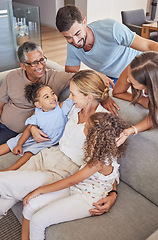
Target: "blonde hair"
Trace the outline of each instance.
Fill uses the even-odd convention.
[[[94,71],[92,70],[82,70],[73,75],[71,82],[72,82],[76,85],[80,92],[86,96],[89,94],[90,94],[99,102],[101,102],[103,100],[104,100],[108,99],[109,95],[109,87],[106,85],[105,84],[101,77]]]

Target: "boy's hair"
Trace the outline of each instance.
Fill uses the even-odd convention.
[[[148,103],[149,110],[149,114],[152,121],[154,127],[158,127],[158,53],[153,51],[148,51],[150,52],[145,52],[135,57],[132,61],[130,65],[131,70],[131,74],[136,81],[141,84],[145,86],[146,86],[149,99],[149,105]],[[137,102],[142,95],[142,91],[140,90],[135,89],[131,83],[132,93],[132,99],[131,103],[134,104]]]
[[[23,63],[27,62],[28,58],[27,57],[27,53],[38,50],[41,51],[42,55],[43,53],[43,52],[40,46],[37,44],[33,42],[31,42],[27,41],[29,42],[24,42],[18,49],[18,53],[17,51],[18,57],[20,62]]]
[[[71,82],[72,82],[76,85],[80,92],[86,96],[89,94],[90,94],[99,102],[108,99],[109,95],[109,87],[106,85],[105,84],[101,77],[94,71],[92,70],[82,70],[73,75]]]
[[[74,23],[76,20],[78,23],[82,23],[83,19],[80,11],[76,6],[72,5],[67,5],[63,7],[58,10],[56,17],[56,25],[57,29],[61,32],[66,31],[68,31]]]
[[[88,163],[91,166],[95,165],[98,161],[102,163],[103,163],[107,160],[111,164],[114,158],[120,159],[121,155],[125,152],[125,144],[124,144],[119,147],[116,146],[116,139],[125,128],[127,128],[127,124],[126,124],[120,119],[115,115],[113,115],[110,113],[100,112],[98,112],[91,115],[88,120],[90,124],[90,127],[87,134],[84,148],[85,152],[85,156],[84,161]]]
[[[32,103],[31,102],[34,104],[38,99],[38,96],[39,90],[45,86],[47,86],[40,82],[35,82],[37,83],[30,84],[25,86],[24,93],[25,91],[25,97],[28,101],[28,102]]]

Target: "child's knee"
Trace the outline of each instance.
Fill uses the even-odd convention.
[[[42,219],[41,216],[39,213],[40,212],[36,212],[32,217],[30,221],[30,239],[45,239],[45,228],[48,226],[45,226],[45,222],[42,216]]]
[[[24,218],[28,219],[26,220],[31,220],[31,219],[33,215],[36,211],[30,204],[27,204],[23,209],[23,214]]]
[[[15,199],[10,199],[0,198],[0,218],[4,215],[6,215],[8,210],[17,202]]]

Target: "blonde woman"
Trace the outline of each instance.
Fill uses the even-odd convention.
[[[108,98],[108,94],[109,88],[104,83],[100,76],[93,71],[85,70],[75,74],[72,79],[70,85],[70,98],[74,101],[74,105],[68,116],[68,120],[62,138],[61,138],[58,146],[43,150],[35,156],[31,157],[24,165],[17,170],[0,173],[0,203],[1,207],[0,211],[0,215],[5,214],[9,208],[13,206],[18,201],[23,199],[28,193],[41,186],[52,183],[73,174],[78,171],[83,161],[84,154],[83,151],[83,145],[85,140],[84,129],[85,123],[90,115],[96,112],[106,112],[106,110],[99,104],[104,100]],[[112,192],[109,196],[96,203],[97,210],[92,210],[90,214],[100,214],[109,210],[116,200],[116,192]],[[36,139],[35,135],[39,130],[34,125],[34,139]],[[116,183],[114,183],[113,189],[116,190]],[[8,200],[8,194],[10,197]]]

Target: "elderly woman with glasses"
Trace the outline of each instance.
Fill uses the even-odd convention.
[[[20,63],[21,68],[11,71],[3,82],[0,88],[0,145],[4,143],[9,139],[24,131],[25,127],[25,123],[26,119],[32,115],[34,111],[34,105],[26,100],[24,93],[24,89],[27,84],[33,83],[39,81],[50,86],[53,90],[57,96],[69,85],[69,81],[73,74],[72,73],[58,72],[52,69],[46,70],[46,64],[47,58],[43,54],[41,47],[35,43],[31,42],[25,42],[19,47],[18,52],[18,56]]]

